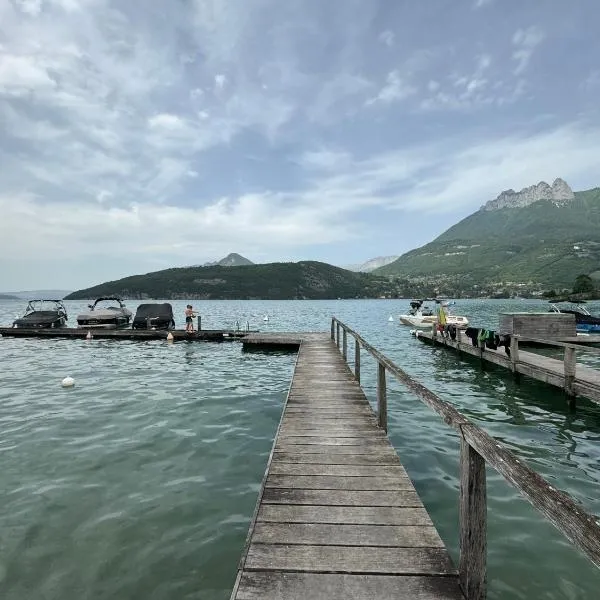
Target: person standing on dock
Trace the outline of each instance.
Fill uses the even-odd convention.
[[[194,312],[191,304],[188,304],[185,310],[186,326],[186,333],[194,333],[193,324],[193,319],[197,316]]]

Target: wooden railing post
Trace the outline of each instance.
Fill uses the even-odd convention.
[[[486,519],[487,503],[485,462],[478,452],[473,449],[463,437],[461,437],[460,476],[460,549],[459,573],[462,590],[467,600],[485,600],[486,596],[487,524]]]
[[[355,365],[354,372],[356,380],[360,385],[361,378],[360,355],[360,344],[355,337]]]
[[[336,325],[337,327],[337,334],[336,343],[339,351],[340,345],[340,324],[338,321]]]
[[[520,379],[520,375],[517,370],[516,366],[519,361],[519,341],[518,336],[512,335],[510,339],[510,354],[511,366],[513,374],[514,379],[518,382]]]
[[[332,317],[331,324],[331,340],[335,341],[335,318]]]
[[[386,370],[384,365],[378,361],[377,390],[378,420],[378,424],[387,434],[387,400],[386,377]]]
[[[347,359],[347,332],[345,328],[344,327],[343,331],[342,354],[345,362]]]
[[[570,407],[574,407],[575,403],[575,396],[573,388],[573,385],[576,373],[576,350],[572,347],[565,347],[564,352],[564,366],[565,390]]]

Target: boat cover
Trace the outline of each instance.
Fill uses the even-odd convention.
[[[147,303],[138,306],[135,317],[132,324],[132,328],[147,328],[147,320],[150,319],[150,326],[158,328],[167,328],[174,327],[175,323],[171,303]]]
[[[14,321],[14,324],[18,326],[47,326],[50,324],[60,320],[62,315],[57,311],[36,311]]]

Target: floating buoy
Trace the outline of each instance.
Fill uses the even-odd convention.
[[[263,321],[267,322],[268,320],[269,322],[269,318],[268,315],[265,315],[263,319]]]
[[[89,340],[93,339],[93,335],[92,337],[91,331],[88,331],[85,339],[88,340]]]
[[[66,388],[68,387],[72,387],[75,385],[75,381],[73,377],[67,376],[62,380],[61,385]]]
[[[166,339],[167,339],[168,342],[172,343],[174,341],[174,337],[172,333],[170,332],[169,332]]]
[[[392,315],[390,315],[388,320],[389,322],[393,322],[394,320]]]

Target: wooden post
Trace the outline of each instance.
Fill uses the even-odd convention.
[[[520,382],[520,375],[517,370],[516,365],[519,361],[519,341],[517,336],[512,335],[510,341],[510,354],[511,366],[513,374],[515,381]]]
[[[337,336],[336,341],[338,349],[339,351],[340,345],[340,324],[341,323],[337,322]]]
[[[378,362],[377,389],[378,420],[378,424],[387,434],[387,401],[386,378],[386,370],[384,365]]]
[[[485,600],[486,596],[487,524],[486,519],[487,504],[485,461],[468,443],[465,439],[461,437],[460,476],[460,549],[459,574],[462,590],[467,600]]]
[[[360,345],[357,339],[355,337],[355,367],[354,372],[356,380],[360,384],[361,373],[360,358]]]
[[[564,366],[565,390],[570,408],[574,408],[575,404],[575,396],[573,388],[573,385],[576,373],[576,352],[575,348],[569,347],[565,347],[564,354]]]
[[[197,330],[198,332],[201,331],[202,327],[202,318],[200,314],[199,313],[197,317],[198,321]]]
[[[343,330],[342,354],[345,362],[347,359],[347,332],[345,328]]]
[[[334,341],[335,341],[335,318],[332,317],[331,324],[331,340]]]

